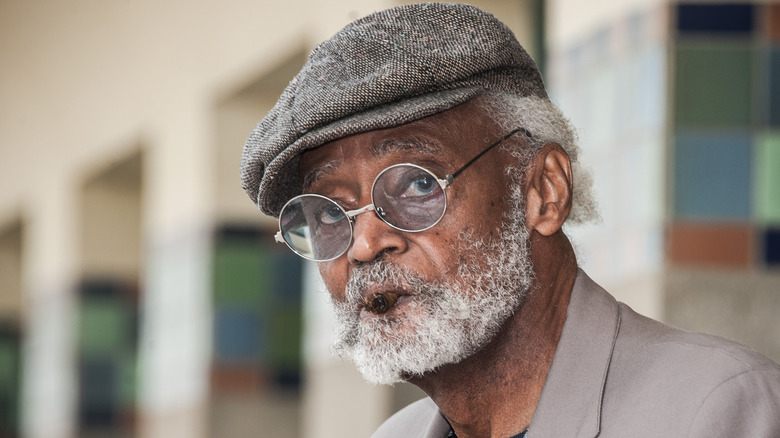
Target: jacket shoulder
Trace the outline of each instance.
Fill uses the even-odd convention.
[[[780,408],[780,367],[769,359],[745,346],[716,336],[686,331],[671,327],[637,314],[621,303],[620,308],[620,332],[615,347],[607,381],[601,431],[637,432],[652,427],[661,435],[711,436],[780,436],[780,418],[775,414]]]
[[[746,371],[755,370],[769,370],[780,373],[780,366],[759,353],[739,343],[713,335],[686,331],[669,326],[636,313],[627,306],[620,303],[620,332],[614,352],[620,358],[637,360],[645,370],[651,364],[663,368],[667,367],[677,372],[698,372],[708,370],[721,378],[729,378]]]

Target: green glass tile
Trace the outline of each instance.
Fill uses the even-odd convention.
[[[15,386],[17,371],[16,367],[17,361],[17,354],[18,352],[15,343],[0,341],[0,392],[3,392]]]
[[[137,364],[135,355],[126,352],[118,356],[118,389],[120,402],[123,407],[131,408],[135,405],[137,389]]]
[[[299,309],[294,310],[286,309],[281,311],[277,311],[273,317],[272,322],[273,339],[270,348],[270,359],[276,367],[287,369],[299,366],[301,358],[301,336],[302,318]]]
[[[218,244],[215,251],[214,265],[215,299],[218,304],[236,304],[257,305],[262,299],[264,290],[270,282],[269,273],[271,265],[268,261],[268,255],[264,253],[258,245],[252,242],[246,243],[231,241],[223,241]]]
[[[101,297],[85,299],[81,302],[79,331],[82,353],[86,355],[110,355],[126,346],[130,339],[129,332],[129,316],[122,303],[114,299]]]
[[[766,134],[759,140],[756,158],[756,214],[759,221],[764,224],[780,225],[780,133]]]
[[[766,107],[768,113],[766,118],[769,124],[774,127],[780,127],[780,46],[773,46],[767,53],[769,69],[767,76],[769,81],[766,93],[768,104]]]
[[[19,415],[19,347],[17,339],[11,339],[4,337],[0,332],[0,437],[12,437],[16,436],[15,431],[17,427]]]
[[[747,43],[698,44],[680,42],[676,49],[675,119],[678,127],[746,127],[751,123],[753,103],[751,87],[754,69],[753,64],[753,52]]]

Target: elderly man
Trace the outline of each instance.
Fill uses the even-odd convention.
[[[412,382],[430,396],[397,413],[376,432],[376,437],[499,437],[780,436],[780,366],[740,345],[710,336],[684,332],[640,316],[608,294],[582,272],[562,226],[567,221],[583,221],[594,215],[587,185],[578,175],[577,150],[569,124],[550,102],[536,66],[505,25],[480,9],[458,4],[405,5],[356,20],[314,50],[306,64],[248,140],[243,153],[242,177],[245,190],[265,213],[280,216],[278,240],[303,257],[317,262],[339,321],[335,350],[352,358],[367,380],[377,383]]]

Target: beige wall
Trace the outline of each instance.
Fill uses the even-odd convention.
[[[574,44],[585,37],[594,30],[607,23],[616,21],[632,13],[668,3],[668,0],[599,0],[598,2],[577,0],[548,0],[547,27],[548,25],[547,42],[548,46],[554,49]]]

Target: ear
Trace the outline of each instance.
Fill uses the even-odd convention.
[[[568,156],[561,146],[555,143],[548,143],[539,152],[533,160],[527,171],[526,204],[526,225],[530,231],[536,231],[543,236],[551,236],[561,229],[571,210],[573,181],[572,180],[571,164]]]

